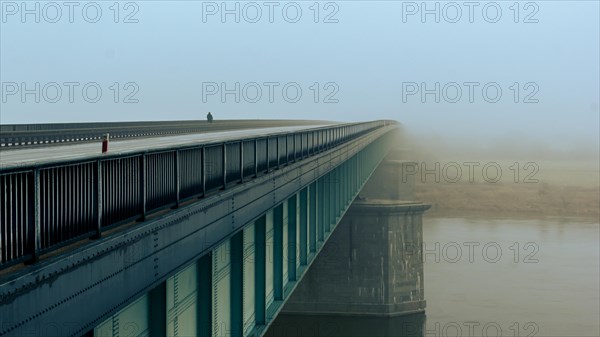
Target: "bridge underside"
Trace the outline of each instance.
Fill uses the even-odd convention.
[[[300,161],[202,200],[155,217],[143,226],[133,227],[76,250],[68,255],[42,262],[34,272],[27,271],[14,279],[2,294],[0,334],[18,335],[161,336],[261,336],[278,313],[325,243],[356,196],[387,152],[394,139],[394,127],[377,131],[321,154],[308,161]]]
[[[326,242],[381,157],[381,152],[369,147],[349,159],[262,215],[199,259],[186,266],[162,283],[98,325],[90,335],[99,336],[134,336],[157,335],[182,336],[262,336]]]

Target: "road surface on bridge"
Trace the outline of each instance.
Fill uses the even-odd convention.
[[[260,137],[276,133],[297,131],[317,128],[331,124],[325,123],[318,125],[311,125],[276,127],[213,132],[149,138],[122,140],[115,140],[110,142],[108,155],[122,155],[147,150],[153,150],[185,145],[196,145],[233,140],[244,138]],[[5,169],[36,164],[45,164],[67,160],[97,159],[102,157],[101,148],[101,141],[94,143],[87,143],[19,149],[0,150],[0,168]]]

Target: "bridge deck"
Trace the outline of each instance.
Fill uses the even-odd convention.
[[[97,334],[129,322],[152,335],[168,335],[173,316],[163,301],[171,298],[170,286],[186,274],[197,276],[196,309],[199,334],[206,335],[228,331],[231,336],[262,336],[329,237],[339,220],[394,141],[395,123],[387,120],[320,127],[299,126],[123,141],[121,149],[115,141],[108,156],[98,154],[99,144],[48,147],[37,152],[27,149],[2,152],[2,161],[9,162],[3,154],[38,153],[36,160],[11,169],[0,168],[0,186],[7,192],[0,195],[0,270],[27,262],[0,277],[0,335],[21,336],[33,330],[59,326],[61,335],[75,336]],[[145,319],[127,318],[129,307]],[[245,258],[248,247],[254,247],[254,258]],[[147,317],[152,317],[151,328],[143,324]]]
[[[320,125],[312,125],[277,127],[238,130],[211,132],[149,138],[120,140],[112,140],[109,145],[109,155],[124,155],[128,153],[146,150],[155,150],[171,148],[176,146],[195,145],[265,136],[269,134],[291,132],[312,129],[332,124],[324,123]],[[31,148],[0,150],[0,167],[7,168],[36,164],[41,164],[71,160],[88,159],[101,157],[101,142],[51,146],[43,146]]]

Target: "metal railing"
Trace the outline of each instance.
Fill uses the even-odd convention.
[[[248,138],[225,142],[137,152],[121,156],[111,155],[80,161],[74,160],[57,163],[0,169],[0,269],[24,261],[35,262],[39,255],[86,237],[99,238],[104,230],[117,225],[137,220],[144,220],[147,213],[168,207],[177,207],[181,201],[193,198],[202,198],[211,192],[255,177],[274,168],[297,161],[329,149],[395,122],[391,121],[376,121],[310,129],[296,132],[276,133],[257,138]]]
[[[90,142],[100,140],[104,134],[109,133],[111,138],[122,139],[176,135],[205,132],[209,132],[290,125],[313,125],[318,122],[312,121],[261,120],[219,120],[209,124],[204,121],[191,120],[189,121],[131,122],[105,123],[69,123],[21,125],[17,124],[5,125],[0,125],[0,148],[7,149],[60,144],[79,142]]]

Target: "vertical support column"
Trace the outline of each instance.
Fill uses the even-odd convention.
[[[329,232],[331,232],[334,223],[337,216],[337,210],[338,212],[337,203],[337,191],[336,187],[337,183],[337,168],[331,171],[329,187],[330,195],[330,203],[331,207],[330,218],[328,229]],[[334,136],[335,137],[335,133]]]
[[[265,228],[266,222],[266,218],[263,214],[259,219],[255,221],[255,290],[255,317],[256,325],[266,325],[266,293],[265,289],[266,285],[265,278],[266,272],[265,268],[266,252],[266,232]]]
[[[362,167],[363,163],[362,162],[363,158],[362,151],[361,151],[357,153],[357,170],[358,182],[359,190],[362,185],[363,181],[362,172]]]
[[[323,232],[323,237],[325,237],[325,234],[329,232],[330,222],[331,224],[332,205],[331,188],[330,190],[331,184],[331,171],[325,175],[322,184],[323,184],[324,196],[323,200],[325,204],[324,215],[324,219],[322,228]]]
[[[197,335],[201,337],[207,337],[212,336],[212,286],[213,288],[212,279],[212,252],[200,258],[198,267],[199,277],[198,276],[199,283],[197,295],[198,308],[197,317],[198,324],[197,325],[198,331]]]
[[[318,196],[317,190],[318,182],[314,181],[309,187],[308,224],[308,241],[309,252],[307,253],[312,253],[316,252],[317,224],[318,219],[319,221],[318,213],[320,208],[318,203],[317,194]]]
[[[338,202],[338,210],[339,210],[337,214],[338,217],[341,221],[341,214],[345,207],[345,202],[344,195],[345,191],[344,186],[345,181],[344,180],[344,164],[341,164],[338,168],[338,181],[337,186],[338,196],[337,194]]]
[[[346,174],[345,172],[346,179],[345,177],[346,197],[346,205],[349,207],[351,197],[352,193],[352,189],[351,185],[352,181],[351,168],[352,158],[351,156],[345,164],[345,169]]]
[[[351,200],[354,195],[355,190],[354,181],[355,183],[354,164],[355,156],[353,156],[350,160],[348,164],[349,172],[349,190],[350,188],[349,195],[349,202],[353,201]]]
[[[342,211],[346,208],[347,203],[346,202],[346,162],[344,162],[340,167],[340,185],[339,183],[340,189],[340,207]]]
[[[359,190],[361,186],[360,173],[360,152],[356,154],[354,166],[355,172],[355,195],[358,195]]]
[[[343,183],[342,178],[342,164],[335,169],[335,177],[334,183],[332,187],[335,194],[336,211],[334,215],[334,219],[332,227],[333,229],[341,215],[342,205],[343,186],[342,188]]]
[[[309,186],[300,191],[300,197],[299,221],[300,231],[299,241],[300,249],[300,265],[307,265],[308,247],[308,237],[307,233],[308,229],[308,216],[309,218],[308,210],[309,212],[308,204],[309,192],[310,186]]]
[[[274,210],[274,246],[273,244],[274,252],[274,257],[273,255],[274,263],[274,296],[275,300],[283,300],[283,204],[279,204]]]
[[[324,242],[324,229],[326,222],[326,217],[327,213],[326,212],[329,206],[325,197],[324,183],[325,177],[321,177],[318,181],[318,185],[317,186],[318,190],[318,194],[317,199],[319,202],[318,210],[317,229],[317,242]]]
[[[257,260],[256,259],[256,247],[255,238],[256,234],[255,227],[255,223],[250,223],[243,230],[243,279],[242,283],[243,289],[242,298],[243,296],[243,335],[248,337],[256,326],[256,316],[255,314],[256,298],[255,282],[256,278],[255,274]]]
[[[343,177],[342,178],[341,185],[343,189],[342,198],[342,205],[344,209],[345,209],[348,204],[348,167],[347,160],[342,166]]]
[[[331,188],[333,199],[334,208],[330,230],[335,227],[336,222],[337,224],[337,219],[340,213],[340,193],[341,189],[340,172],[341,174],[340,165],[332,171],[333,176]],[[336,133],[340,132],[336,129]],[[336,138],[340,136],[336,135]]]
[[[288,253],[287,255],[288,259],[283,263],[288,263],[288,277],[289,281],[296,281],[297,277],[297,268],[296,264],[297,254],[297,246],[298,242],[297,233],[297,227],[298,225],[296,221],[297,219],[297,194],[288,199],[288,241],[287,245]]]
[[[231,290],[230,296],[231,328],[230,335],[233,337],[242,336],[243,332],[243,230],[234,235],[231,239],[231,284],[230,282]]]
[[[166,283],[162,282],[148,293],[149,299],[149,331],[149,337],[160,337],[165,336],[167,332],[166,321],[167,317],[166,310],[167,303],[166,302]]]
[[[231,240],[226,240],[213,249],[212,259],[213,263],[212,268],[212,277],[213,281],[212,294],[213,305],[212,309],[213,329],[213,335],[218,336],[224,336],[232,331],[231,318],[231,305],[232,299],[231,294],[232,284],[231,244]]]
[[[347,206],[349,206],[350,205],[353,193],[352,183],[353,181],[352,169],[352,165],[353,157],[351,157],[347,163],[346,166],[346,185],[347,193],[346,191],[347,196],[346,201]]]

